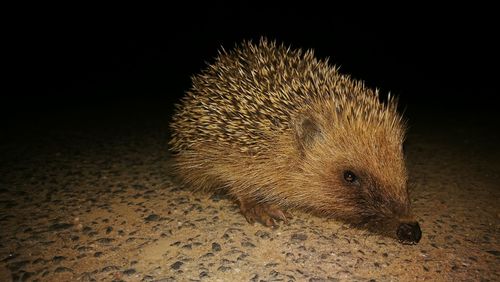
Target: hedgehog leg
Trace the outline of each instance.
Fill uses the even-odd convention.
[[[256,221],[261,223],[266,226],[271,227],[278,227],[278,221],[282,221],[286,224],[288,224],[288,219],[292,218],[292,215],[288,212],[282,210],[274,205],[263,203],[258,203],[252,200],[243,199],[239,198],[240,210],[250,224],[252,224]]]

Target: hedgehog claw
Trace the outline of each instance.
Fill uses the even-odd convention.
[[[251,224],[255,224],[255,221],[259,222],[265,226],[275,228],[279,226],[278,221],[282,221],[286,224],[288,224],[288,219],[293,217],[289,212],[283,211],[279,208],[273,205],[243,201],[240,200],[240,208],[241,212],[245,217],[247,221]]]

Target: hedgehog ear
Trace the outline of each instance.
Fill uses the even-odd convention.
[[[306,115],[299,116],[295,123],[295,131],[296,139],[298,142],[299,151],[304,152],[305,149],[309,148],[320,135],[321,133],[321,129],[316,119],[311,116],[306,114]]]

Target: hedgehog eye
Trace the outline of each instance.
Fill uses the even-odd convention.
[[[349,183],[353,183],[351,184],[357,183],[358,179],[358,178],[352,171],[348,170],[346,171],[344,171],[344,180]]]

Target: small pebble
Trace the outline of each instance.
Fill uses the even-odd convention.
[[[177,270],[181,267],[184,263],[180,261],[176,261],[178,262],[173,263],[171,266],[172,269]]]
[[[216,252],[221,251],[221,245],[215,242],[213,243],[212,244],[212,251]]]

